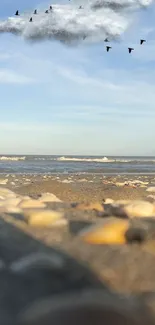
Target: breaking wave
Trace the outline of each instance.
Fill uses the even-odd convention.
[[[18,157],[6,156],[0,156],[0,160],[3,161],[15,161],[24,160],[27,158],[25,156],[21,157],[22,156]]]
[[[99,158],[76,158],[72,157],[74,158],[66,157],[62,156],[62,157],[56,159],[59,161],[72,161],[79,162],[77,161],[82,162],[97,162],[101,163],[104,162],[102,163],[107,162],[105,163],[110,162],[115,162],[115,159],[108,159],[107,157]]]
[[[127,163],[131,164],[133,163],[138,164],[138,163],[142,164],[146,163],[153,164],[155,163],[155,158],[153,157],[109,157],[109,158],[105,156],[104,157],[98,156],[57,156],[48,155],[42,156],[33,155],[17,156],[9,156],[5,155],[7,156],[0,156],[0,161],[25,161],[29,161],[34,162],[34,161],[38,162],[45,161],[56,161],[64,163],[70,162],[75,163],[101,163],[105,164],[106,163]]]

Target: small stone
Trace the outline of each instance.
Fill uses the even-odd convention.
[[[131,217],[142,217],[153,216],[154,212],[154,206],[150,202],[144,201],[134,201],[128,205],[124,206],[124,210],[130,218]]]
[[[147,236],[147,231],[144,229],[139,227],[139,229],[137,226],[137,228],[132,227],[130,228],[126,231],[125,236],[127,243],[137,243],[141,244],[142,243],[146,240]]]
[[[27,212],[26,215],[28,218],[28,224],[32,226],[48,227],[53,226],[55,222],[63,218],[64,214],[60,212],[52,210],[48,210],[32,211],[31,209],[31,212]],[[58,223],[57,224],[58,226]]]
[[[98,216],[103,218],[109,216],[115,216],[120,218],[124,218],[127,219],[128,217],[125,211],[122,206],[114,202],[113,204],[104,204],[104,210],[103,212],[99,212],[98,215]]]
[[[72,183],[74,181],[66,179],[61,181],[63,183]]]
[[[125,237],[125,233],[128,229],[129,227],[129,223],[127,220],[123,220],[114,218],[109,218],[109,220],[107,220],[107,223],[99,224],[95,226],[90,227],[87,231],[83,232],[80,237],[86,242],[90,244],[124,244],[126,241]]]
[[[155,187],[150,187],[145,190],[148,192],[155,192]]]
[[[40,202],[63,202],[53,194],[51,193],[43,193],[39,199]]]
[[[114,200],[110,198],[106,198],[108,199],[105,199],[104,204],[110,204],[114,202]]]
[[[8,183],[8,179],[0,179],[0,185],[6,185]]]
[[[151,202],[154,202],[155,200],[155,195],[148,195],[147,197],[150,201],[151,199]]]
[[[29,199],[25,199],[21,201],[18,206],[23,209],[28,208],[44,208],[47,206],[42,202],[41,202],[38,200]]]
[[[124,183],[117,182],[115,185],[119,187],[125,186],[124,185]]]

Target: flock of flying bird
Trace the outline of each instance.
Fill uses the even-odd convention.
[[[50,6],[49,9],[48,9],[44,12],[47,14],[54,9],[52,8],[54,7]],[[147,41],[144,39],[140,39],[140,45],[141,45],[145,42]],[[106,49],[108,53],[111,48],[112,50],[112,47],[110,46],[106,46]],[[130,47],[129,47],[128,50],[129,54],[130,53],[135,49]],[[19,16],[20,15],[18,9],[15,14],[17,16]],[[33,14],[36,15],[37,13],[37,9],[35,9]],[[33,19],[32,16],[29,20],[29,22],[33,22]],[[109,42],[108,38],[107,38],[103,41],[105,42]],[[81,6],[79,6],[79,9],[83,9],[83,7]],[[87,36],[83,36],[83,41],[86,37]]]

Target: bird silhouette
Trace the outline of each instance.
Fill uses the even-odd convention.
[[[105,42],[109,42],[108,38],[107,38],[103,41]]]
[[[45,12],[46,14],[50,12],[48,11],[47,9]]]
[[[131,51],[135,50],[133,49],[135,48],[128,48],[129,53],[131,53]]]
[[[79,6],[79,9],[82,9],[82,6]]]
[[[35,8],[34,13],[35,14],[37,14],[37,10]]]
[[[106,46],[107,52],[109,52],[109,49],[113,48],[109,46]]]
[[[140,40],[140,45],[141,45],[145,42],[147,41],[143,39]]]
[[[17,17],[19,15],[19,11],[17,10],[15,14]]]
[[[51,11],[53,9],[51,5],[50,8]]]
[[[29,21],[30,22],[34,21],[32,19],[32,16]]]

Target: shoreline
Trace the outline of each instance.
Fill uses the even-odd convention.
[[[80,175],[84,175],[88,176],[92,175],[106,176],[110,176],[110,175],[119,177],[124,176],[150,176],[155,176],[155,172],[138,172],[134,172],[130,171],[132,172],[120,172],[122,173],[115,172],[111,173],[113,172],[51,172],[47,173],[49,172],[42,173],[44,172],[39,173],[35,172],[31,173],[25,173],[27,172],[21,173],[15,173],[17,172],[11,173],[5,172],[7,173],[1,173],[0,171],[0,177],[3,176],[17,176],[15,175],[22,176],[26,175],[33,176],[45,176],[45,175],[49,176],[53,176],[57,175],[61,176],[67,176],[71,175],[73,176]]]

